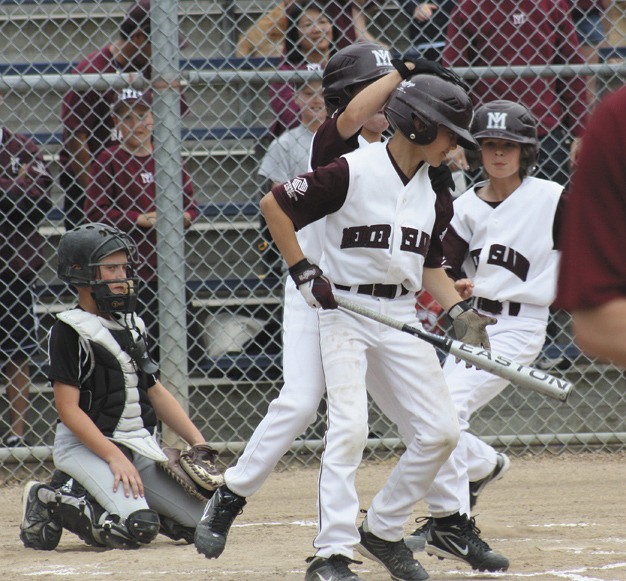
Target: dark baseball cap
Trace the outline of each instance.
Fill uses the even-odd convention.
[[[124,106],[131,108],[138,105],[143,106],[149,109],[152,107],[152,95],[151,91],[142,92],[132,88],[125,88],[118,94],[118,98],[113,106],[113,111],[118,112],[121,107]]]
[[[151,29],[150,6],[151,8],[150,0],[139,0],[132,5],[121,24],[120,29],[123,36],[128,38],[138,31],[143,32],[146,36],[150,36]],[[186,39],[179,33],[179,44],[182,49],[187,43]]]

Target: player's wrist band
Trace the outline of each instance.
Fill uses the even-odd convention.
[[[472,310],[472,308],[467,301],[460,301],[451,307],[448,311],[449,317],[453,320],[463,313],[469,310]]]
[[[398,72],[403,80],[404,80],[412,76],[413,71],[408,68],[402,59],[391,59],[391,63]]]
[[[304,258],[289,268],[289,273],[297,287],[298,286],[322,275],[323,273],[319,267],[308,260],[309,259]]]

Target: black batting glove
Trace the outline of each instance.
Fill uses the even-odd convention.
[[[494,317],[490,317],[480,314],[465,301],[460,301],[448,310],[448,314],[452,320],[454,332],[456,339],[467,344],[482,347],[487,350],[491,350],[489,337],[485,327],[498,323]]]
[[[436,62],[421,58],[406,58],[402,59],[392,59],[391,62],[404,80],[416,74],[428,74],[435,75],[443,79],[462,87],[466,92],[470,91],[468,85],[455,73],[450,69],[444,67],[440,64]],[[414,69],[410,70],[406,65],[407,61],[414,65]]]
[[[333,294],[333,287],[329,280],[323,276],[323,271],[316,265],[311,263],[306,259],[304,259],[289,268],[289,273],[308,305],[313,308],[334,309],[338,307]]]
[[[445,190],[451,193],[455,190],[455,183],[449,166],[443,164],[436,167],[434,166],[429,166],[428,170],[428,174],[431,184],[432,189],[437,193],[443,190]]]

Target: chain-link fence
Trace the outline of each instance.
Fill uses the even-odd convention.
[[[555,2],[516,2],[514,11],[506,2],[476,2],[482,13],[450,16],[457,2],[419,3],[401,0],[290,2],[267,0],[153,0],[151,19],[149,4],[109,1],[0,0],[3,52],[0,58],[0,89],[3,93],[1,162],[2,238],[2,404],[0,456],[4,477],[23,477],[49,463],[57,417],[47,373],[46,335],[57,313],[76,302],[72,289],[56,277],[56,246],[65,228],[82,221],[103,220],[127,230],[140,246],[141,312],[158,341],[162,375],[207,438],[222,452],[239,453],[281,386],[281,341],[282,265],[261,223],[258,201],[272,183],[300,173],[312,133],[325,116],[318,78],[331,52],[356,39],[375,39],[396,53],[444,60],[466,78],[476,99],[511,98],[527,104],[540,119],[542,150],[539,173],[565,183],[569,174],[568,150],[591,103],[622,82],[626,2],[614,0],[606,10],[580,2],[569,12]],[[626,442],[624,379],[619,370],[587,360],[572,343],[566,313],[554,313],[546,346],[535,365],[566,377],[577,387],[566,405],[511,386],[476,415],[471,425],[477,435],[515,452],[623,449]],[[393,453],[400,444],[394,427],[372,406],[370,458]],[[324,429],[324,403],[316,420],[283,460],[308,462],[319,453]],[[123,87],[152,94],[152,117],[118,101]],[[418,304],[426,327],[445,332],[443,314],[422,294]],[[478,177],[457,171],[457,194]],[[295,131],[282,148],[277,137]],[[13,136],[25,135],[34,147]],[[513,25],[523,32],[506,35]],[[148,132],[139,145],[135,135]]]

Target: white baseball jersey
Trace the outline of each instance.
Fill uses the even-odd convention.
[[[259,175],[266,178],[274,183],[281,183],[310,170],[310,149],[314,133],[304,126],[300,125],[287,131],[271,142],[266,153],[261,162],[259,170]]]
[[[475,283],[474,296],[501,301],[511,301],[543,306],[550,305],[555,296],[558,259],[559,253],[554,247],[552,229],[557,206],[563,188],[558,183],[527,176],[518,189],[495,208],[480,198],[475,192],[486,184],[479,183],[454,201],[455,212],[450,226],[469,246],[469,253],[462,265],[466,273]]]

